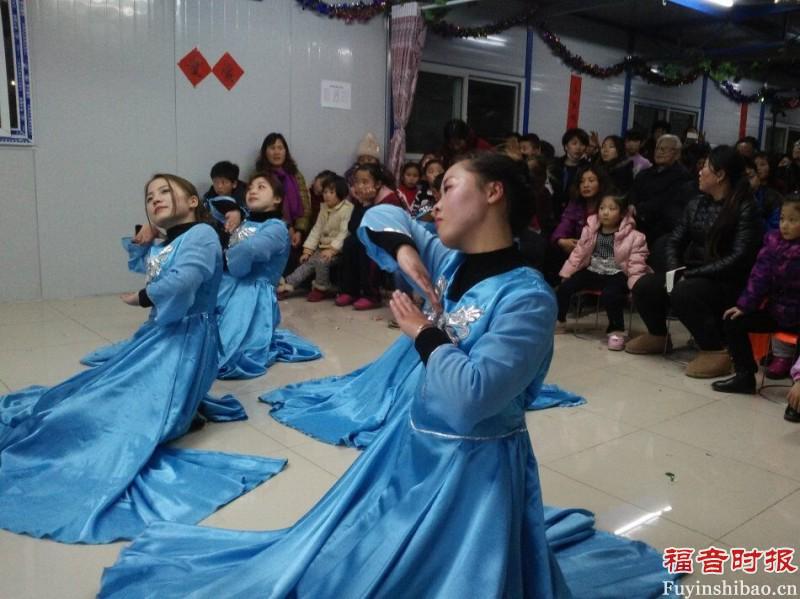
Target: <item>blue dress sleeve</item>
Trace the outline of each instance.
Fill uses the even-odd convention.
[[[281,220],[260,228],[256,234],[243,240],[230,248],[226,251],[226,256],[229,274],[238,278],[246,277],[252,269],[254,263],[260,263],[268,262],[276,255],[285,249],[290,243],[288,230]]]
[[[446,247],[437,236],[428,231],[424,226],[412,219],[407,211],[398,207],[381,205],[367,210],[359,227],[357,233],[360,240],[365,246],[368,254],[379,266],[383,270],[394,273],[397,269],[396,259],[369,239],[368,230],[379,232],[396,232],[409,236],[416,246],[422,260],[434,281],[438,278],[447,262],[447,258],[455,251]]]
[[[128,267],[130,271],[140,273],[145,273],[147,264],[146,260],[151,246],[138,244],[134,243],[132,237],[123,237],[121,240],[122,246],[128,253]]]
[[[511,400],[524,392],[536,374],[545,372],[552,356],[556,304],[551,290],[541,280],[523,291],[511,291],[501,297],[489,316],[491,320],[488,329],[474,344],[467,353],[455,344],[444,344],[435,349],[430,356],[426,367],[424,391],[428,408],[432,413],[461,434],[468,434],[480,422],[503,411]]]
[[[170,263],[165,267],[166,271],[158,279],[146,285],[146,292],[155,307],[155,322],[159,325],[166,325],[178,321],[184,317],[195,302],[196,293],[202,284],[212,278],[220,264],[221,246],[216,232],[209,225],[197,225],[185,233],[185,236]]]

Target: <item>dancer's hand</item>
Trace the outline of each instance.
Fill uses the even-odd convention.
[[[127,304],[131,306],[140,306],[139,299],[139,294],[136,292],[132,292],[128,293],[124,293],[119,296],[122,301]]]
[[[408,336],[413,340],[426,326],[432,326],[430,322],[420,310],[410,297],[403,292],[396,290],[393,293],[389,303],[394,318],[402,332]]]
[[[440,299],[437,295],[429,273],[421,259],[417,250],[410,245],[405,244],[398,248],[396,258],[399,267],[423,292],[435,313],[439,314],[442,310]]]
[[[242,221],[242,213],[238,210],[231,210],[225,214],[225,221],[224,230],[228,233],[233,233],[240,225]]]
[[[147,245],[152,243],[158,236],[158,230],[152,225],[148,223],[143,225],[133,239],[133,243],[140,245]]]
[[[335,256],[337,252],[333,249],[325,249],[320,252],[321,257],[324,262],[329,263]]]

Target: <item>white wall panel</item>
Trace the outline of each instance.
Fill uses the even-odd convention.
[[[29,148],[9,147],[0,147],[0,211],[3,215],[0,219],[0,301],[34,299],[40,296],[39,252],[36,223],[36,203],[34,169],[34,150]]]
[[[387,155],[386,125],[391,116],[386,114],[386,57],[387,37],[385,23],[380,19],[374,19],[366,24],[347,24],[301,10],[296,2],[292,2],[292,56],[290,70],[292,79],[291,112],[292,133],[290,141],[292,151],[309,184],[316,173],[327,168],[342,173],[354,162],[358,143],[366,132],[372,132],[380,143],[382,151]],[[320,107],[322,79],[351,83],[351,110]]]
[[[290,25],[293,2],[254,2],[250,0],[194,0],[179,2],[175,36],[175,63],[196,46],[212,67],[225,52],[229,52],[245,72],[232,90],[227,90],[212,73],[196,87],[175,67],[175,94],[177,110],[178,171],[196,184],[202,193],[210,186],[209,172],[212,165],[219,160],[230,160],[239,165],[244,179],[252,172],[262,140],[270,131],[280,131],[285,135],[293,153],[291,95],[292,72],[291,59],[293,44]]]
[[[533,57],[532,97],[530,111],[530,129],[554,145],[558,156],[563,153],[560,142],[566,127],[567,109],[572,71],[557,57],[550,50],[537,33],[534,38]],[[581,75],[581,105],[578,125],[588,131],[597,130],[601,137],[620,133],[624,95],[624,76],[602,79]],[[557,32],[563,43],[573,52],[602,65],[618,62],[625,53],[620,49],[602,45],[594,41],[585,41],[562,34],[560,28]]]
[[[739,129],[741,110],[741,105],[727,98],[717,89],[713,82],[709,82],[707,96],[704,127],[707,140],[712,146],[735,143],[739,137]],[[747,133],[757,137],[757,123],[759,106],[754,104],[748,107],[748,122],[751,116],[755,117],[755,127],[748,127]]]
[[[141,281],[126,272],[124,256],[118,238],[144,219],[143,185],[148,175],[159,169],[175,169],[174,20],[170,3],[153,0],[90,1],[86,0],[39,0],[28,4],[34,99],[34,117],[37,131],[36,182],[43,297],[69,297],[123,290]]]
[[[234,0],[34,0],[27,4],[37,146],[32,149],[2,149],[0,209],[14,209],[15,218],[2,220],[3,255],[1,300],[80,296],[132,289],[141,283],[140,277],[128,273],[118,239],[144,218],[142,191],[145,180],[156,171],[176,172],[195,182],[202,192],[209,183],[208,172],[213,163],[224,158],[239,163],[245,176],[251,171],[263,137],[273,129],[285,134],[303,172],[309,177],[324,168],[346,169],[362,133],[371,129],[385,145],[386,32],[380,18],[367,25],[349,26],[301,11],[295,2]],[[194,89],[175,65],[183,55],[197,45],[212,67],[227,50],[246,72],[230,92],[211,74]],[[348,80],[353,86],[353,106],[351,111],[332,111],[319,107],[320,79]],[[29,198],[22,210],[16,206],[19,196]]]
[[[485,39],[472,39],[444,38],[431,32],[428,33],[422,61],[521,77],[525,75],[526,36],[524,28],[515,27],[500,33],[494,34]],[[497,20],[491,6],[473,6],[461,8],[454,8],[448,14],[447,19],[465,26],[476,26]]]

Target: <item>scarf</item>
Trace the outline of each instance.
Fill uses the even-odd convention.
[[[291,225],[297,219],[304,215],[304,209],[300,192],[296,179],[282,168],[277,168],[272,171],[276,177],[280,180],[284,187],[284,196],[282,209],[284,220]]]

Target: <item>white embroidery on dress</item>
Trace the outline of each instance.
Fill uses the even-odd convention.
[[[174,250],[173,244],[169,244],[156,254],[147,257],[146,275],[145,282],[149,283],[159,276],[164,264],[168,259]]]
[[[236,229],[230,238],[229,247],[232,247],[248,238],[253,236],[257,232],[258,228],[253,226],[248,226],[242,225]]]
[[[443,330],[454,344],[458,344],[459,341],[466,339],[469,335],[470,329],[469,325],[477,321],[484,313],[483,309],[473,305],[463,306],[452,312],[448,312],[444,311],[438,314],[431,310],[426,310],[425,315],[436,327]],[[441,275],[436,283],[436,292],[441,301],[444,301],[444,296],[447,285],[446,279]]]

